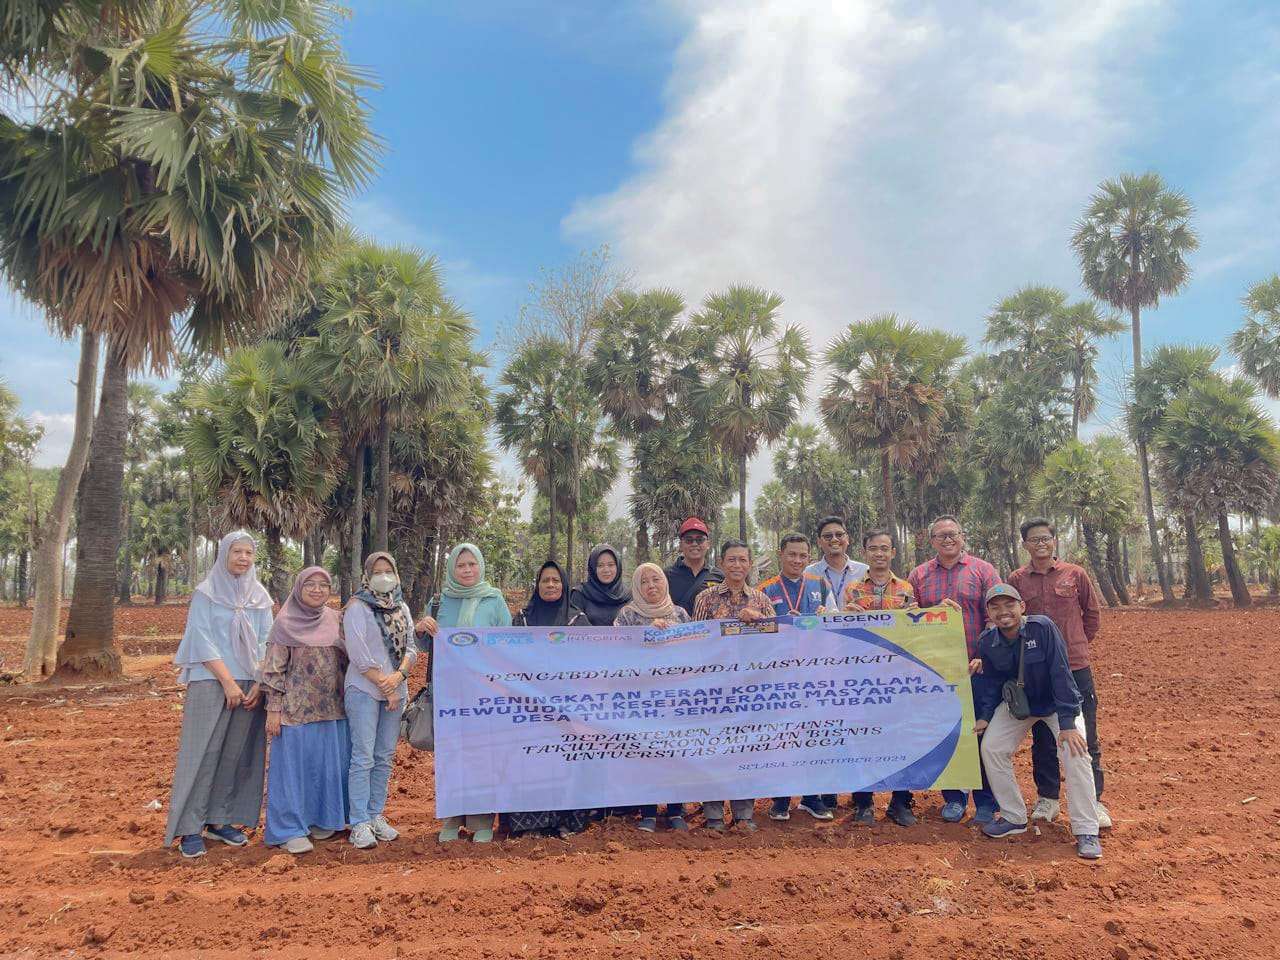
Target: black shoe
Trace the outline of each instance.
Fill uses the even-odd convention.
[[[869,825],[875,823],[873,807],[869,806],[856,806],[854,812],[852,819],[852,823]]]
[[[886,817],[902,827],[908,827],[916,825],[918,821],[910,807],[904,803],[890,803],[886,813]]]

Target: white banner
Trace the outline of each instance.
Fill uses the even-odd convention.
[[[441,631],[434,648],[437,817],[471,813],[573,809],[861,790],[978,787],[979,780],[964,640],[958,614],[896,611],[742,624],[736,621],[702,621],[659,632],[651,628],[498,628]]]

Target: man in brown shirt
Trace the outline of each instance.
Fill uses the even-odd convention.
[[[1042,614],[1052,620],[1066,640],[1069,665],[1083,700],[1082,705],[1098,803],[1100,826],[1111,827],[1110,817],[1101,802],[1104,780],[1097,726],[1097,696],[1090,665],[1090,646],[1100,627],[1100,607],[1098,590],[1083,567],[1057,559],[1056,527],[1044,517],[1034,517],[1023,523],[1020,530],[1029,562],[1008,576],[1008,582],[1018,590],[1025,602],[1027,614]],[[1061,781],[1056,741],[1046,725],[1038,722],[1033,729],[1032,762],[1038,798],[1032,819],[1054,820],[1059,814]]]

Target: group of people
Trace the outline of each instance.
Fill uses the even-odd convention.
[[[1101,800],[1103,777],[1089,649],[1101,623],[1097,590],[1082,567],[1058,560],[1055,526],[1041,517],[1026,521],[1020,531],[1030,560],[1004,583],[993,565],[967,552],[959,519],[944,514],[928,527],[934,556],[902,578],[894,573],[897,543],[891,530],[869,530],[862,538],[863,561],[853,559],[848,529],[842,517],[824,517],[817,526],[817,561],[805,534],[787,534],[779,544],[778,574],[753,587],[750,545],[730,538],[710,563],[710,531],[702,519],[688,518],[679,529],[679,558],[668,568],[643,562],[625,579],[618,550],[604,543],[591,550],[584,581],[571,589],[561,566],[550,559],[539,569],[527,605],[513,618],[501,592],[486,580],[483,552],[473,543],[457,544],[448,555],[441,592],[417,620],[404,600],[394,559],[383,551],[366,558],[361,587],[341,611],[331,606],[332,578],[321,566],[302,570],[278,615],[256,575],[254,538],[240,530],[221,539],[214,568],[193,594],[186,630],[175,659],[187,691],[166,835],[187,858],[204,855],[206,840],[242,847],[249,840],[241,827],[258,823],[266,779],[265,842],[298,855],[345,829],[353,846],[366,849],[399,836],[384,814],[410,669],[441,628],[508,626],[669,626],[694,620],[755,620],[829,613],[946,606],[959,612],[965,628],[983,784],[972,792],[974,821],[989,838],[1025,832],[1029,815],[1013,772],[1012,757],[1030,730],[1037,797],[1031,819],[1057,819],[1063,768],[1070,796],[1070,823],[1081,858],[1100,858],[1099,830],[1111,824]],[[688,831],[685,800],[624,810],[501,811],[443,819],[438,840],[491,843],[497,822],[508,834],[575,834],[609,813],[638,815],[637,828],[653,833],[663,818],[672,830]],[[701,802],[706,828],[724,832],[726,802],[736,829],[755,831],[755,798]],[[917,823],[912,792],[899,789],[889,799],[886,818],[904,827]],[[795,809],[817,820],[835,819],[836,795],[801,796]],[[955,824],[968,813],[969,791],[945,790],[940,817]],[[873,795],[854,792],[853,823],[873,823]],[[775,797],[767,807],[771,820],[790,820],[793,797]],[[1004,695],[1008,685],[1016,684],[1022,701]],[[265,763],[268,738],[272,741],[269,773]]]

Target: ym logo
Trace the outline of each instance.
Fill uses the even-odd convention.
[[[934,623],[946,623],[948,619],[948,614],[946,610],[926,610],[915,612],[907,612],[907,616],[913,624],[919,624],[922,622],[927,624]]]

